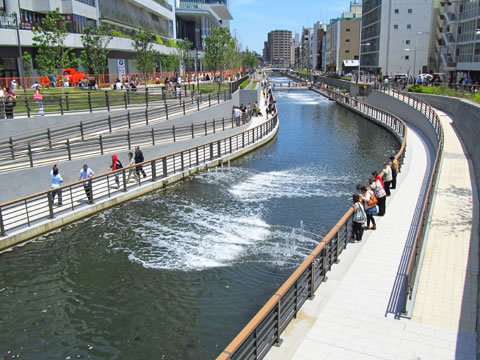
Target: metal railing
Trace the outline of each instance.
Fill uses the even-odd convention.
[[[406,273],[406,278],[404,291],[403,310],[404,314],[407,310],[407,302],[412,299],[413,291],[418,271],[420,255],[425,239],[425,235],[428,222],[430,215],[434,194],[434,190],[437,184],[439,172],[439,163],[443,155],[444,139],[444,132],[438,115],[434,109],[426,102],[408,93],[387,87],[382,87],[380,90],[406,103],[424,115],[428,120],[435,131],[437,137],[438,145],[432,172],[427,189],[425,199],[420,218],[419,224],[416,231],[415,239],[412,248]]]
[[[280,336],[292,319],[296,317],[299,310],[306,300],[312,298],[316,289],[327,279],[327,273],[331,268],[333,264],[337,263],[340,255],[352,237],[353,208],[350,208],[340,220],[288,279],[275,293],[262,308],[216,359],[221,360],[262,359],[273,345],[279,345],[281,341]],[[326,96],[379,121],[392,129],[403,139],[400,150],[396,155],[400,167],[405,152],[407,129],[406,125],[401,119],[386,111],[359,101],[352,103],[350,98],[341,94],[320,87],[317,90]]]
[[[223,94],[217,93],[214,98],[212,95],[187,98],[188,104],[184,97],[177,103],[169,105],[166,101],[158,108],[134,112],[128,111],[120,115],[110,115],[100,118],[86,120],[34,131],[24,134],[4,138],[0,138],[0,159],[7,170],[14,168],[33,166],[46,161],[44,154],[56,152],[56,156],[62,156],[66,159],[71,160],[76,148],[84,147],[91,147],[94,143],[102,155],[107,149],[104,143],[105,138],[113,138],[112,133],[124,130],[129,130],[126,134],[120,135],[129,145],[131,141],[130,137],[142,132],[151,132],[151,142],[155,145],[155,138],[158,128],[140,131],[130,134],[130,129],[147,125],[164,120],[168,120],[169,116],[184,115],[193,109],[198,111],[205,106],[211,106],[231,99],[231,94],[224,92]],[[91,145],[82,145],[87,142]],[[175,133],[175,125],[172,132]],[[193,124],[188,126],[199,126]]]
[[[199,91],[195,84],[193,83],[171,88],[165,87],[150,88],[138,87],[137,89],[101,90],[89,90],[70,92],[66,88],[64,93],[52,94],[43,94],[42,105],[45,114],[61,114],[79,112],[109,111],[112,109],[126,109],[141,106],[147,107],[171,100],[188,101],[193,98],[200,97],[204,98],[208,96],[214,97],[221,96],[229,91],[215,91],[207,95],[207,92]],[[15,104],[12,108],[13,116],[25,116],[29,117],[37,115],[38,104],[33,98],[33,92],[25,94],[17,91],[17,96]],[[0,105],[4,107],[7,113],[10,105],[8,103]]]
[[[163,180],[172,175],[198,166],[220,158],[224,156],[245,148],[269,135],[277,126],[277,116],[276,111],[273,116],[258,126],[228,137],[226,137],[177,152],[152,159],[147,161],[93,177],[88,180],[82,180],[58,188],[45,191],[22,198],[0,204],[0,236],[5,236],[10,232],[28,227],[67,213],[79,208],[89,206],[88,203],[106,199],[124,192],[149,181],[153,182]],[[54,207],[54,197],[60,190],[62,194],[62,206]],[[134,172],[139,172],[139,184],[129,184],[131,175],[135,179]],[[147,177],[142,179],[141,168],[146,171]]]

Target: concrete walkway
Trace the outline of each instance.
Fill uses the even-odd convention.
[[[418,302],[411,320],[397,317],[401,299],[400,288],[408,262],[408,253],[404,250],[411,245],[418,216],[419,195],[424,193],[428,174],[433,163],[434,155],[428,143],[416,129],[410,127],[407,140],[407,149],[404,166],[398,178],[398,187],[387,200],[387,215],[382,218],[377,217],[377,230],[366,232],[362,242],[349,245],[340,258],[340,263],[334,266],[328,276],[328,281],[320,286],[313,301],[308,301],[282,335],[284,342],[280,347],[273,347],[266,357],[267,360],[360,359],[423,359],[476,359],[476,339],[474,331],[476,308],[476,263],[467,259],[478,256],[476,247],[468,248],[472,218],[471,193],[466,186],[471,183],[465,163],[459,167],[458,162],[445,160],[442,165],[439,192],[450,188],[448,204],[436,203],[436,213],[425,256],[426,270],[421,276]],[[458,141],[453,131],[445,131],[445,157],[458,160],[463,154],[458,147],[449,145]],[[460,210],[452,207],[452,196],[461,197]],[[435,231],[442,232],[446,240],[437,243]],[[448,240],[453,228],[457,235]],[[460,223],[455,216],[454,212],[463,218]],[[438,224],[445,224],[442,229],[437,228]]]

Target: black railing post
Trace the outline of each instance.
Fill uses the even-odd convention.
[[[222,131],[225,131],[225,119],[226,118],[222,117]]]
[[[84,134],[83,121],[80,121],[79,128],[80,126],[81,139],[84,140]]]
[[[220,92],[217,92],[217,102],[219,105],[220,101]]]
[[[149,123],[149,116],[148,109],[145,109],[145,120],[147,126]]]
[[[168,120],[168,108],[167,104],[165,104],[165,108],[166,120]]]
[[[105,90],[105,98],[107,110],[110,111],[110,106],[109,95],[107,90]]]
[[[194,125],[192,122],[191,127],[192,140],[194,137]]]
[[[127,191],[127,187],[126,172],[124,167],[122,170],[123,186],[123,191],[125,192]]]
[[[130,151],[131,147],[131,142],[130,131],[127,131],[127,136],[128,148]]]
[[[31,118],[29,117],[31,117],[31,113],[28,99],[28,96],[25,96],[25,100],[27,113],[27,117]]]
[[[59,98],[59,103],[61,115],[64,115],[63,104],[63,100],[61,95]]]
[[[128,89],[125,93],[124,91],[124,106],[126,110],[128,108],[127,99],[127,93]]]
[[[70,109],[69,102],[69,98],[68,94],[69,96],[68,91],[65,96],[66,106],[68,112]]]
[[[213,131],[214,135],[216,132],[216,128],[215,130],[216,126],[215,119],[212,120]]]
[[[167,177],[167,159],[165,156],[162,160],[163,166],[163,177]]]
[[[91,93],[92,92],[88,91],[88,100],[89,110],[91,114],[93,112],[92,105],[91,97]]]
[[[200,105],[199,98],[197,98],[197,111],[200,111]]]
[[[204,131],[206,137],[207,135],[207,123],[205,120],[204,125]]]
[[[69,139],[67,139],[66,144],[67,145],[68,159],[71,160],[71,150],[70,143]]]
[[[155,139],[154,130],[153,126],[151,130],[152,138],[152,146],[156,145],[155,144]]]
[[[4,224],[2,212],[1,207],[0,208],[0,234],[1,236],[5,236],[6,234]]]
[[[210,152],[210,160],[213,160],[214,156],[213,155],[213,143],[211,143],[209,144]]]
[[[186,113],[185,106],[185,101],[183,101],[183,115],[187,114]]]
[[[184,155],[183,150],[180,154],[181,160],[181,171],[185,170],[184,169]]]
[[[173,142],[176,142],[176,136],[175,127],[173,124],[172,128]]]
[[[33,163],[33,155],[31,147],[31,143],[29,141],[28,144],[28,154],[31,168],[32,167],[34,166]]]
[[[112,130],[111,117],[112,116],[108,115],[108,122],[109,132],[112,133]]]
[[[131,126],[131,116],[130,111],[127,111],[127,117],[128,127],[130,130]]]
[[[209,107],[211,107],[211,96],[209,93],[208,97]]]
[[[102,156],[104,154],[103,143],[103,139],[101,134],[100,133],[99,138],[100,152]]]
[[[47,198],[49,210],[49,218],[52,219],[54,218],[53,201],[52,196],[52,192],[50,191],[48,192],[47,193]]]
[[[51,132],[49,127],[47,130],[47,137],[49,145],[50,150],[52,147]],[[10,139],[11,141],[11,138]]]
[[[146,87],[145,92],[145,102],[147,109],[149,105],[149,93],[148,89],[149,91],[148,87]]]
[[[152,160],[151,163],[152,179],[152,181],[155,181],[157,176],[156,175],[156,160]]]

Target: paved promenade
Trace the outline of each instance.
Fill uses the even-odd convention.
[[[377,217],[377,231],[366,231],[362,242],[349,245],[340,258],[340,263],[334,266],[328,276],[328,281],[320,286],[313,301],[308,301],[282,335],[284,342],[280,347],[273,347],[265,358],[269,360],[368,359],[424,360],[429,359],[476,359],[476,337],[475,333],[476,303],[477,246],[469,248],[472,223],[472,191],[468,165],[447,117],[442,116],[442,122],[445,128],[445,158],[441,166],[439,194],[435,204],[433,220],[424,260],[425,266],[420,278],[417,303],[411,320],[398,317],[401,297],[399,290],[408,262],[408,255],[404,250],[413,243],[415,225],[418,221],[418,208],[419,196],[425,193],[427,166],[432,167],[434,154],[421,134],[413,128],[409,128],[405,163],[398,179],[398,187],[387,200],[387,215],[382,218]],[[476,222],[473,226],[475,235],[478,229]],[[478,214],[477,208],[473,213]]]

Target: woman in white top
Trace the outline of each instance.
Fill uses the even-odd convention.
[[[378,216],[382,216],[385,215],[386,207],[386,193],[384,189],[379,180],[378,180],[374,177],[369,178],[370,188],[373,190],[376,197],[378,201],[377,205],[379,206]]]
[[[127,178],[127,184],[130,180],[130,178],[133,172],[133,174],[138,184],[140,181],[139,177],[135,171],[135,167],[134,167],[131,165],[135,165],[135,160],[132,152],[130,152],[129,151],[128,156],[129,161],[128,166],[132,166],[132,167],[129,168],[129,172]]]
[[[367,229],[377,230],[376,229],[376,223],[374,217],[377,213],[377,211],[376,204],[369,205],[368,203],[372,198],[374,195],[373,190],[369,189],[365,186],[361,186],[361,196],[363,200],[363,205],[365,210],[367,222]],[[370,229],[370,221],[373,225]]]

